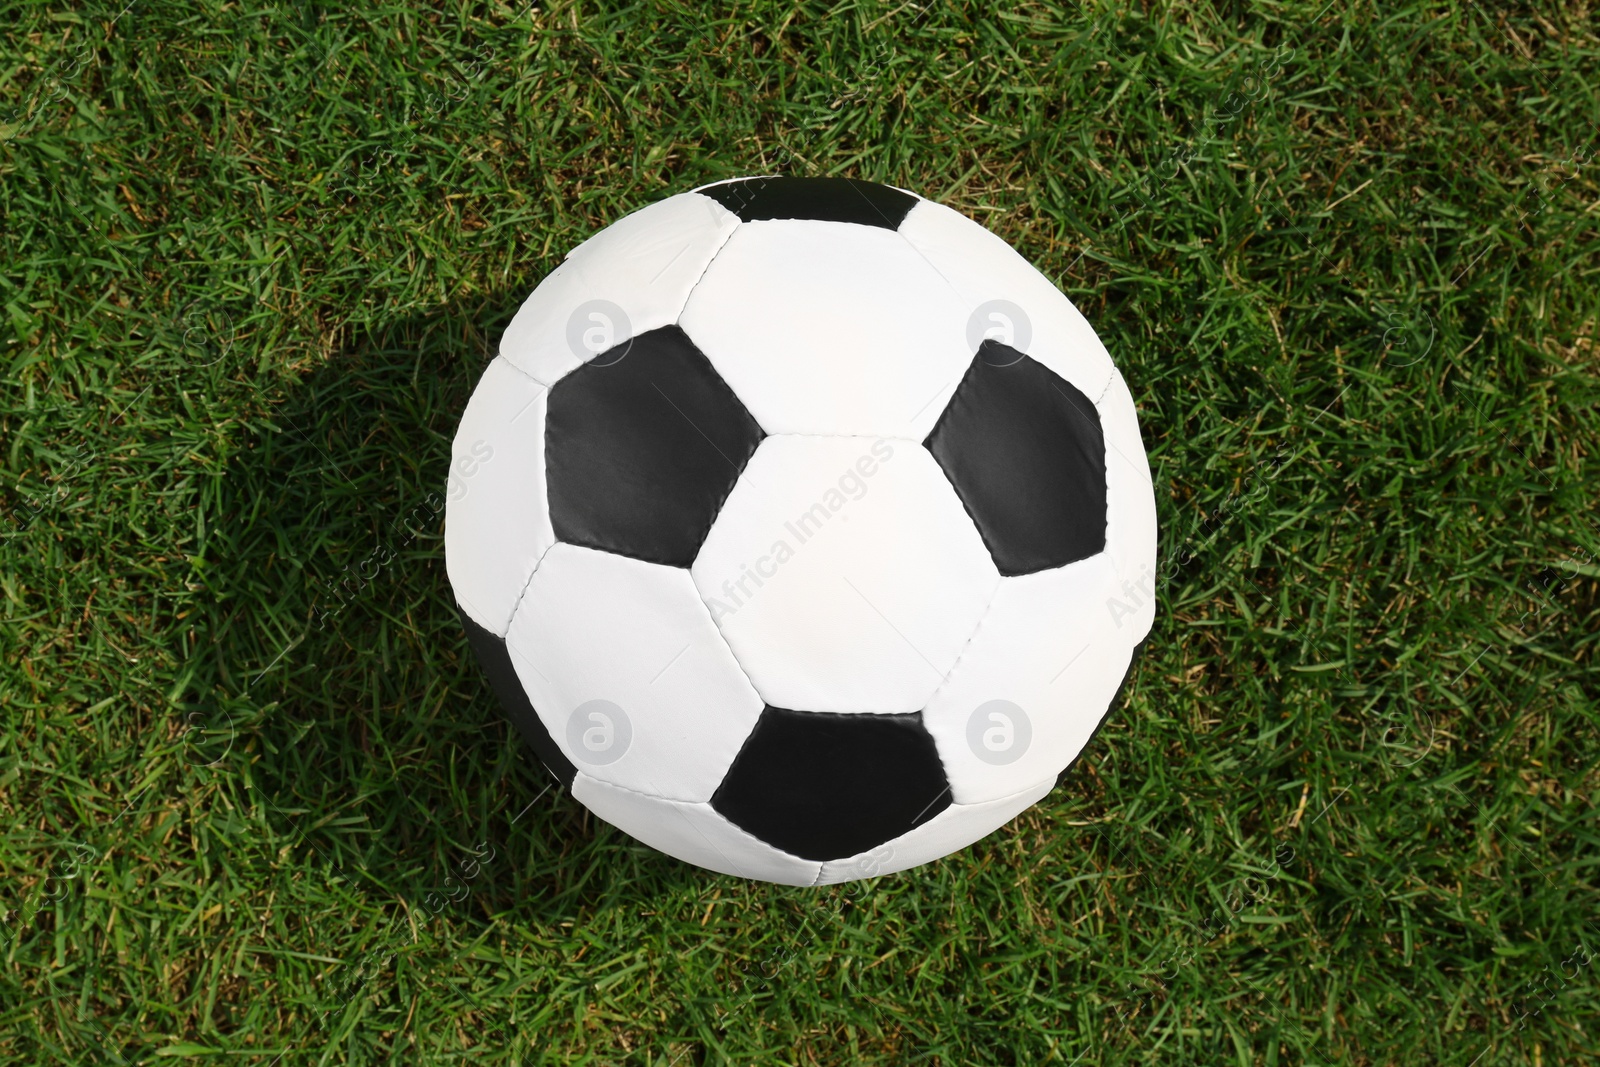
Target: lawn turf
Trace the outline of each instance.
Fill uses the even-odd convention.
[[[0,62],[0,447],[0,584],[0,1063],[488,1064],[1578,1064],[1600,1061],[1600,904],[1596,820],[1600,349],[1596,342],[1600,35],[1585,4],[918,5],[281,5],[121,0],[113,5],[4,4]],[[1122,706],[1056,792],[1004,829],[949,859],[901,874],[819,891],[752,884],[686,867],[588,816],[519,745],[469,654],[445,579],[439,506],[453,428],[510,315],[567,250],[630,210],[706,182],[747,173],[851,175],[907,187],[963,210],[1009,240],[1069,294],[1099,331],[1138,401],[1162,522],[1158,619]]]

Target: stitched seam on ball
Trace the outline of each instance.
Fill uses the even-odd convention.
[[[740,660],[701,591],[693,579],[692,568],[684,568],[695,590],[696,598],[707,612],[712,628],[751,689],[764,707],[771,703],[755,684],[753,678]],[[739,757],[738,751],[724,772],[724,780],[731,772]],[[752,724],[751,729],[740,742],[740,752],[756,726]],[[760,717],[758,713],[757,724]]]
[[[1108,452],[1103,447],[1102,452],[1104,457],[1101,471],[1105,505],[1105,517],[1103,531],[1103,542],[1100,553],[1109,554],[1113,541],[1112,517],[1114,513],[1112,491],[1109,474],[1111,463]],[[1103,434],[1103,442],[1107,435]]]
[[[732,822],[711,806],[709,801],[679,800],[665,795],[660,792],[648,793],[610,782],[592,775],[585,775],[592,780],[631,794],[669,804],[676,815],[699,837],[706,847],[713,851],[737,871],[740,877],[752,878],[734,856],[730,855],[708,836],[701,827],[680,808],[680,804],[706,807],[714,816],[763,846],[782,852]],[[803,860],[799,857],[792,857],[803,862],[815,862]]]
[[[551,550],[559,544],[564,543],[554,539],[541,553],[527,579],[507,620],[505,632],[499,635],[504,640],[508,637],[509,631],[538,571]]]
[[[596,776],[581,769],[577,772],[604,786],[654,801],[675,805],[681,804],[702,807],[736,831],[763,847],[788,858],[804,863],[819,863],[819,878],[821,861],[806,860],[763,840],[730,820],[711,805],[710,801],[682,800],[630,788]],[[677,811],[713,850],[726,857],[722,849],[708,839],[683,812]],[[730,865],[738,867],[738,863],[730,859]]]
[[[931,203],[924,198],[919,198],[919,203],[912,206],[908,211],[894,231],[916,255],[924,261],[945,283],[957,299],[964,299],[964,295],[948,277],[939,269],[919,246],[903,233],[901,228],[905,225],[906,220],[924,203]]]
[[[549,553],[560,541],[554,536],[553,524],[551,528],[552,538],[551,543],[541,552],[527,578],[507,621],[505,633],[501,635],[503,640],[508,637],[510,629],[535,577]],[[539,434],[539,464],[543,491],[545,495],[544,520],[549,525],[550,519],[548,498],[549,458],[545,439],[546,427],[541,427]],[[544,388],[546,404],[552,387],[519,370],[524,375]]]
[[[1000,576],[991,591],[983,613],[942,680],[939,686],[927,699],[919,715],[923,716],[923,728],[927,729],[926,718],[926,711],[953,680],[958,669],[992,612],[1001,584],[1006,580],[1004,576]],[[935,746],[937,751],[937,738],[935,738]],[[948,786],[948,770],[946,773]]]
[[[660,802],[676,804],[702,805],[709,807],[709,801],[689,800],[668,796],[662,793],[653,793],[635,789],[612,782],[580,768],[579,773],[583,773],[587,777],[608,787]]]
[[[708,272],[710,268],[720,256],[725,247],[743,224],[741,219],[731,228],[710,257],[694,282],[690,287],[673,318],[672,323],[681,327],[681,318],[686,308],[688,303]],[[706,199],[722,207],[714,198],[706,197]]]
[[[1118,373],[1114,364],[1109,374],[1099,395],[1094,401],[1097,411]]]
[[[987,804],[1000,804],[1030,792],[1045,782],[1050,782],[1053,790],[1055,776],[1053,775],[1039,780],[1027,786],[1012,793],[986,801],[979,801],[968,804],[958,804],[952,803],[951,807],[977,807]],[[1018,815],[1023,814],[1019,811]],[[1046,793],[1048,796],[1049,789]]]
[[[913,437],[888,434],[836,434],[786,431],[767,433],[766,437],[783,437],[850,440],[881,440],[905,443],[915,447],[922,447],[923,442]]]
[[[1101,553],[1109,554],[1112,542],[1112,517],[1113,511],[1109,473],[1111,464],[1109,451],[1116,446],[1111,444],[1109,423],[1102,409],[1102,402],[1118,376],[1117,369],[1114,364],[1099,395],[1094,402],[1097,416],[1100,420],[1102,444],[1101,452],[1102,458],[1101,480],[1104,498],[1106,502]]]
[[[895,232],[906,244],[920,258],[945,282],[956,300],[966,300],[965,295],[939,269],[917,244],[908,237],[897,227]],[[954,390],[937,419],[933,428],[929,430],[926,439],[930,439],[948,414],[954,395]],[[955,377],[956,392],[971,370],[973,361],[969,361]],[[901,228],[922,203],[933,203],[923,198],[919,198],[919,204],[913,206],[901,221]],[[971,359],[975,361],[978,357],[976,351]],[[935,397],[944,391],[943,385]]]
[[[723,770],[710,799],[704,803],[716,815],[731,826],[767,847],[802,862],[812,862],[786,852],[763,840],[734,823],[713,806],[711,801],[733,773],[753,734],[759,726],[766,709],[771,704],[756,686],[753,678],[740,660],[700,590],[698,584],[694,582],[692,570],[685,569],[699,601],[706,612],[712,627],[732,661],[763,706],[756,716],[750,728],[741,739],[732,759]],[[725,855],[721,849],[707,839],[707,843],[721,855]],[[730,858],[729,862],[737,869],[740,865]],[[817,878],[821,877],[821,867],[819,863]]]
[[[519,367],[507,357],[497,352],[495,359],[503,362],[514,371],[548,392],[552,388],[551,384],[545,382]]]

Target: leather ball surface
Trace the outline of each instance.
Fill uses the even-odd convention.
[[[1006,243],[960,213],[900,189],[844,178],[748,178],[676,195],[624,217],[574,249],[521,306],[471,399],[454,440],[444,533],[449,577],[472,644],[506,712],[549,769],[595,814],[658,850],[721,873],[794,885],[828,885],[934,861],[991,833],[1047,794],[1106,717],[1154,616],[1156,521],[1152,484],[1130,392],[1094,331],[1069,300]]]

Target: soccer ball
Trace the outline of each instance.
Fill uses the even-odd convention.
[[[550,770],[595,814],[656,849],[717,872],[793,885],[830,884],[906,869],[972,844],[1044,797],[1106,716],[1154,617],[1156,522],[1152,484],[1130,393],[1095,332],[1068,299],[1003,241],[955,211],[897,188],[837,178],[746,178],[674,196],[629,215],[577,246],[522,304],[469,403],[454,442],[444,530],[448,573],[471,642],[507,714]]]

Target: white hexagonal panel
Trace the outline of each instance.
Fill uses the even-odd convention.
[[[853,857],[824,863],[817,884],[833,884],[897,872],[937,860],[978,841],[1004,825],[1048,794],[1055,784],[1052,776],[1005,798],[974,804],[953,804],[925,823],[889,842]]]
[[[580,244],[528,297],[505,332],[499,354],[536,379],[550,386],[579,364],[635,335],[676,322],[689,294],[728,237],[740,225],[737,217],[712,199],[694,192],[671,197],[632,213]]]
[[[939,275],[897,233],[883,228],[813,220],[768,220],[744,223],[722,249],[687,302],[679,322],[768,433],[881,435],[923,439],[974,355],[965,338],[966,313]]]
[[[913,441],[860,437],[771,436],[761,443],[729,497],[691,569],[694,583],[757,691],[768,703],[793,710],[878,713],[918,711],[946,677],[983,614],[1000,577],[970,518],[930,454]]]
[[[1057,569],[1002,579],[986,616],[947,683],[926,706],[922,721],[934,738],[957,804],[981,803],[1012,795],[1029,784],[1056,777],[1086,745],[1108,708],[1143,631],[1113,611],[1112,603],[1129,595],[1111,559],[1104,553]]]
[[[623,789],[580,772],[573,782],[573,795],[596,815],[653,848],[684,861],[725,874],[795,886],[814,885],[821,865],[778,850],[730,823],[709,805],[671,801]]]
[[[496,634],[504,636],[516,604],[544,553],[554,544],[545,491],[544,434],[548,389],[499,357],[490,363],[469,403],[454,438],[446,495],[445,547],[447,571],[458,602],[475,622]]]
[[[507,637],[507,649],[529,698],[557,744],[581,772],[618,786],[669,799],[708,802],[764,707],[718,632],[685,570],[560,543],[546,554],[513,617]]]
[[[1058,289],[1009,244],[974,221],[948,207],[925,200],[913,207],[899,227],[899,233],[960,296],[952,311],[960,316],[965,330],[971,318],[979,335],[994,337],[1046,365],[1092,399],[1100,397],[1115,365],[1087,320]]]

